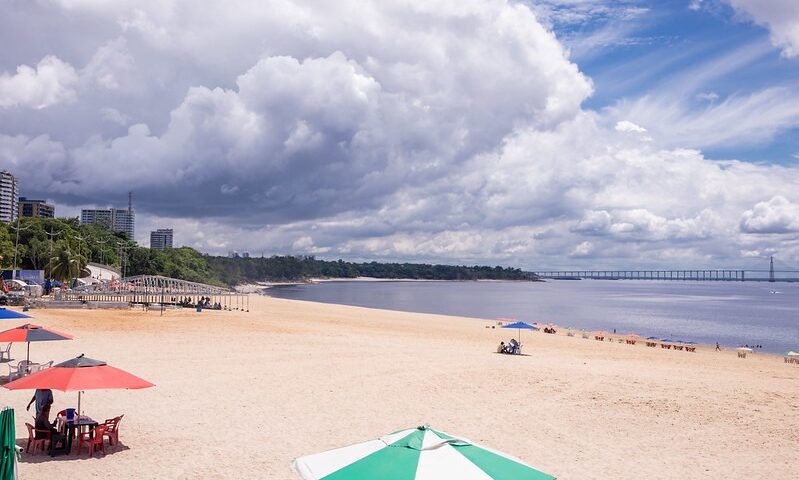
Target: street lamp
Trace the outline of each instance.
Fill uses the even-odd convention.
[[[16,232],[16,237],[14,254],[14,258],[12,274],[12,280],[16,279],[17,262],[18,254],[19,234],[20,230],[27,230],[31,227],[30,225],[22,229],[20,227],[20,223],[21,217],[17,216],[17,226],[15,227],[8,225],[12,228],[15,228]]]
[[[50,232],[44,232],[48,235],[50,242],[50,252],[48,264],[48,270],[49,278],[53,279],[52,278],[52,263],[54,238],[57,233],[53,233],[53,227],[51,226]]]

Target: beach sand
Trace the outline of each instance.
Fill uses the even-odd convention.
[[[782,358],[758,353],[739,360],[734,352],[700,348],[695,353],[657,349],[557,335],[522,332],[525,357],[493,354],[499,340],[507,340],[517,332],[484,327],[494,322],[275,299],[252,295],[249,312],[203,311],[159,311],[65,310],[34,310],[32,322],[75,334],[76,340],[31,344],[31,358],[37,361],[62,360],[84,353],[155,382],[156,388],[134,391],[87,391],[83,397],[83,412],[99,420],[125,413],[120,429],[121,447],[107,449],[108,455],[57,457],[22,455],[20,478],[195,478],[296,479],[289,465],[294,457],[368,440],[402,428],[426,424],[518,456],[535,467],[564,479],[787,478],[799,477],[799,366],[784,364]],[[32,392],[2,390],[5,403],[16,408],[18,444],[27,438],[24,423],[32,418],[24,409]],[[76,393],[55,392],[54,411],[76,406]],[[11,355],[18,360],[25,357],[25,345],[15,344]]]

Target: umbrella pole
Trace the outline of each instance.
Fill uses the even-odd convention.
[[[81,395],[82,391],[78,391],[78,399],[77,414],[79,417],[80,413],[81,399]]]
[[[26,359],[29,364],[30,362],[30,354],[29,356],[30,350],[30,342],[27,342],[27,357]]]

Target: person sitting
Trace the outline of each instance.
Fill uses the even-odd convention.
[[[501,341],[496,351],[498,353],[506,353],[505,351],[506,347],[504,341]]]
[[[47,438],[48,434],[44,432],[49,432],[49,441],[48,452],[51,456],[55,456],[56,453],[64,453],[66,450],[66,437],[55,428],[56,421],[52,423],[49,421],[50,405],[46,404],[36,417],[35,422],[36,433],[34,438],[38,439]],[[60,447],[56,448],[59,443]]]
[[[520,354],[521,352],[521,345],[515,339],[511,339],[508,345],[508,347],[509,353],[514,354]]]

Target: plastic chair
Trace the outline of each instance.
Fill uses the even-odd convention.
[[[124,416],[123,414],[112,419],[108,419],[102,424],[106,427],[104,434],[108,437],[109,445],[114,445],[118,444],[119,423]]]
[[[26,422],[25,424],[28,430],[29,438],[25,449],[26,453],[32,453],[35,454],[38,447],[41,447],[43,453],[45,449],[45,443],[51,440],[51,432],[47,430],[38,430],[34,428],[34,426]],[[37,439],[36,436],[37,433],[43,433],[47,436]],[[31,447],[33,447],[33,451],[31,452]]]
[[[10,351],[12,344],[13,343],[8,343],[8,344],[5,348],[5,349],[0,350],[0,362],[4,361],[10,361],[11,359],[10,355]]]
[[[19,365],[8,364],[9,370],[9,381],[10,381],[14,380],[22,376],[22,374],[19,369]]]
[[[93,456],[94,452],[99,450],[105,455],[104,446],[104,439],[106,428],[105,424],[102,424],[95,427],[93,431],[81,432],[78,434],[80,435],[77,454],[80,454],[84,442],[88,447],[89,457]]]

